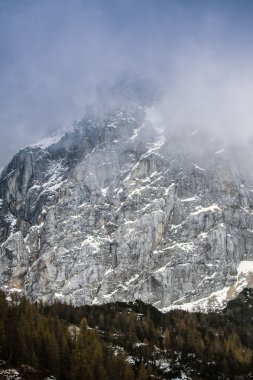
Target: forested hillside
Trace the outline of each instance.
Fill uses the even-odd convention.
[[[53,305],[31,304],[27,299],[15,296],[7,300],[4,293],[0,293],[0,379],[7,379],[8,368],[16,369],[18,375],[14,379],[43,379],[53,375],[57,380],[74,379],[96,380],[167,379],[215,379],[223,375],[230,379],[240,375],[247,379],[253,378],[253,327],[252,323],[253,289],[245,289],[236,300],[230,302],[225,310],[219,313],[190,313],[177,310],[163,314],[153,307],[139,301],[129,304],[121,303],[107,304],[99,306],[85,306],[77,308],[57,302]]]

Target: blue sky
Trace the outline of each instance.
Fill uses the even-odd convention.
[[[253,11],[253,2],[246,0],[235,1],[231,0],[210,1],[204,0],[106,0],[102,1],[68,0],[0,0],[0,167],[6,164],[16,150],[39,139],[51,130],[71,123],[82,116],[87,104],[96,103],[100,85],[113,83],[122,72],[128,72],[140,77],[160,90],[163,95],[158,113],[170,123],[202,123],[206,121],[210,128],[219,128],[223,124],[225,134],[231,125],[234,133],[239,122],[246,136],[251,128],[252,67]]]

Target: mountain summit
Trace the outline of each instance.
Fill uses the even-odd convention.
[[[143,107],[133,107],[129,110],[119,110],[101,115],[90,115],[75,124],[68,130],[19,151],[3,171],[0,178],[0,286],[7,291],[14,289],[22,291],[32,300],[52,301],[57,298],[76,305],[141,299],[163,310],[179,307],[188,309],[221,307],[244,288],[253,284],[253,188],[246,169],[231,151],[202,131],[181,128],[176,132],[166,128],[156,129],[148,119],[148,110]]]

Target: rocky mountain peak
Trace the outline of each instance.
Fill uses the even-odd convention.
[[[132,109],[112,111],[106,114],[88,115],[71,127],[17,153],[0,175],[0,285],[7,290],[20,289],[33,300],[42,299],[48,301],[58,298],[77,304],[103,303],[117,300],[130,301],[141,299],[161,309],[180,307],[221,307],[229,298],[233,298],[242,288],[250,285],[252,280],[253,200],[252,184],[246,172],[229,149],[202,131],[183,129],[176,131],[156,129],[149,120],[144,107],[132,107]]]

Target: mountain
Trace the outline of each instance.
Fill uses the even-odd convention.
[[[0,179],[0,285],[6,292],[21,291],[33,301],[40,299],[48,302],[59,299],[75,305],[141,300],[165,311],[178,307],[186,309],[217,308],[224,306],[228,300],[234,298],[243,288],[253,286],[253,184],[249,167],[250,148],[246,147],[240,150],[229,148],[206,131],[181,127],[176,130],[168,127],[158,128],[151,123],[150,108],[130,106],[132,108],[99,114],[89,114],[70,128],[39,143],[20,150],[2,172]]]

